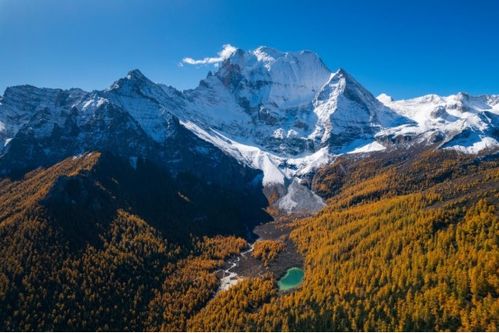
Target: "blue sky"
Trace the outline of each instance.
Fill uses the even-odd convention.
[[[317,52],[330,69],[344,68],[375,94],[385,92],[397,98],[406,98],[430,93],[447,94],[464,91],[474,94],[487,93],[499,93],[499,1],[380,1],[302,1],[170,0],[165,1],[103,0],[0,0],[0,92],[8,86],[27,83],[39,86],[68,88],[79,87],[89,90],[105,88],[132,68],[138,68],[153,81],[162,82],[183,89],[195,87],[200,79],[205,76],[210,66],[178,66],[183,57],[200,58],[214,56],[227,43],[245,49],[266,45],[285,51],[307,49]]]

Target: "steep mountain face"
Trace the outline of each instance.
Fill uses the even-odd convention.
[[[239,49],[223,63],[215,74],[209,74],[207,78],[201,82],[198,88],[184,92],[190,102],[185,115],[179,114],[181,118],[192,121],[206,130],[214,130],[239,142],[259,147],[282,156],[292,156],[308,151],[314,151],[313,140],[306,137],[311,133],[317,117],[311,112],[313,98],[327,81],[331,74],[318,56],[310,52],[283,53],[264,47],[248,52]]]
[[[410,122],[410,120],[388,109],[342,69],[333,74],[314,53],[305,51],[284,53],[264,47],[251,51],[238,50],[222,64],[216,74],[209,74],[196,89],[184,92],[189,101],[186,110],[172,110],[197,134],[252,166],[264,170],[264,184],[283,184],[294,176],[306,174],[318,166],[330,160],[334,154],[345,152],[352,146],[372,142],[374,134],[384,128]]]
[[[42,89],[27,85],[22,86],[10,87],[5,90],[3,97],[0,97],[0,154],[17,133],[22,126],[29,122],[36,113],[44,110],[57,109],[59,105],[65,102],[74,103],[83,97],[86,93],[79,89],[73,89],[66,91],[59,89]]]
[[[266,47],[261,47],[251,51],[236,50],[194,89],[181,92],[161,84],[153,83],[136,69],[103,91],[86,92],[79,90],[42,89],[29,86],[9,87],[0,101],[0,175],[20,174],[38,166],[50,165],[66,157],[92,150],[107,150],[133,161],[140,157],[155,161],[167,168],[174,174],[187,171],[213,182],[241,188],[261,183],[282,197],[288,193],[288,185],[293,184],[293,193],[305,193],[313,171],[341,155],[404,148],[418,145],[459,150],[468,154],[498,149],[499,96],[474,97],[464,94],[442,97],[431,95],[409,100],[393,101],[387,94],[376,98],[344,70],[330,71],[316,54],[308,51],[282,52]],[[304,206],[319,207],[312,199]],[[302,198],[315,198],[310,192]],[[251,169],[262,170],[261,175]]]
[[[119,156],[128,158],[133,165],[138,158],[146,158],[163,166],[174,175],[183,172],[188,172],[207,181],[236,188],[243,188],[257,191],[257,179],[262,178],[258,171],[245,166],[207,142],[197,137],[180,124],[177,118],[165,109],[182,102],[175,99],[175,91],[152,83],[139,72],[135,70],[116,82],[107,90],[88,93],[78,90],[65,91],[61,90],[41,89],[26,86],[9,89],[0,104],[0,114],[4,115],[4,129],[1,134],[7,139],[0,162],[0,174],[9,176],[21,174],[37,167],[51,165],[69,156],[78,155],[91,150],[108,151]]]
[[[319,121],[315,135],[321,134],[321,142],[327,142],[332,153],[348,152],[351,145],[364,141],[372,141],[374,135],[380,130],[410,123],[409,119],[399,115],[382,104],[345,71],[341,69],[332,75],[329,81],[324,86],[314,102],[315,108],[314,112],[318,115]]]

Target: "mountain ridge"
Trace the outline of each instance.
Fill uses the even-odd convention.
[[[194,89],[182,91],[151,81],[136,68],[104,90],[88,92],[78,89],[61,90],[21,86],[7,88],[0,101],[0,172],[10,153],[17,150],[10,162],[20,166],[25,158],[30,160],[25,169],[45,159],[51,163],[65,157],[101,147],[135,158],[158,156],[170,168],[181,170],[190,166],[181,160],[209,159],[215,167],[222,160],[229,160],[263,172],[262,186],[289,186],[296,178],[300,184],[321,166],[344,154],[364,154],[374,151],[398,149],[421,145],[433,149],[437,148],[458,150],[464,153],[475,153],[498,150],[499,144],[499,95],[472,96],[462,93],[445,97],[429,95],[413,99],[396,101],[387,95],[376,98],[345,70],[330,71],[317,54],[309,51],[283,52],[267,47],[248,51],[236,49]],[[67,148],[56,145],[60,140],[69,142]],[[10,171],[9,167],[3,167],[4,175]]]

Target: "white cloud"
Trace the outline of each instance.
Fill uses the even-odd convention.
[[[223,48],[220,52],[218,52],[216,57],[206,57],[202,59],[194,59],[190,57],[186,57],[182,59],[182,64],[194,65],[215,64],[215,65],[221,62],[222,62],[231,56],[237,49],[237,48],[229,44],[225,44],[224,43]]]

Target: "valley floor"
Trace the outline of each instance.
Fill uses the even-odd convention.
[[[230,257],[225,264],[223,268],[217,272],[222,281],[221,290],[225,290],[239,281],[246,278],[262,277],[270,273],[277,278],[283,276],[290,267],[303,267],[303,257],[299,252],[295,244],[289,237],[293,227],[293,222],[288,218],[282,218],[275,221],[256,226],[253,232],[257,237],[254,243],[250,244],[250,248],[239,255]],[[252,254],[255,242],[264,241],[281,241],[285,244],[284,249],[277,254],[275,258],[266,265]],[[231,283],[228,282],[229,274]]]

